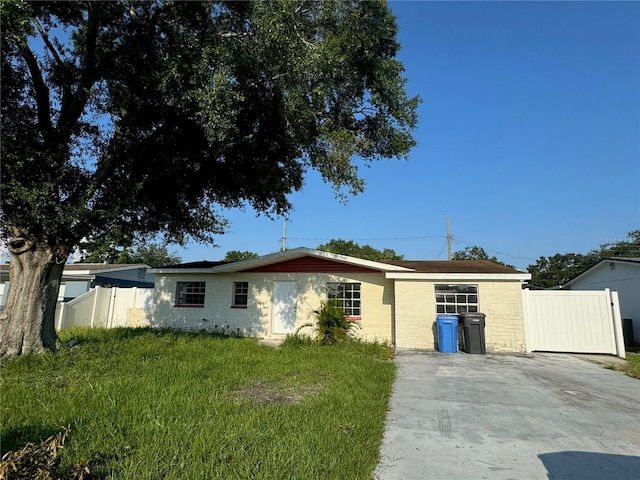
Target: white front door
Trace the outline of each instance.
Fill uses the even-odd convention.
[[[297,302],[297,286],[296,282],[274,282],[272,310],[273,314],[273,329],[272,333],[277,334],[295,333],[295,329]]]

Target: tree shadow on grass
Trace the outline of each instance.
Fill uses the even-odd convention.
[[[96,328],[77,328],[64,332],[64,346],[71,347],[82,344],[99,343],[117,340],[128,340],[149,335],[160,337],[173,337],[196,338],[202,337],[227,338],[232,338],[240,336],[235,332],[225,328],[226,327],[217,327],[206,331],[188,331],[171,328],[141,327],[143,328],[127,327],[121,327],[108,329]]]
[[[69,428],[44,428],[28,426],[6,432],[2,436],[2,459],[0,463],[0,478],[15,479],[39,479],[62,478],[73,480],[78,480],[86,478],[97,480],[108,478],[111,472],[110,463],[122,456],[121,454],[106,455],[98,453],[94,454],[90,460],[85,458],[71,467],[61,465],[60,453],[65,450],[65,443],[70,432]]]
[[[39,443],[52,436],[64,430],[61,426],[43,425],[26,425],[17,428],[1,432],[0,456],[4,456],[7,452],[14,451],[19,448],[28,443]]]
[[[604,479],[613,480],[626,480],[637,477],[640,467],[640,457],[636,456],[574,451],[565,451],[538,455],[546,468],[549,480],[600,480]]]

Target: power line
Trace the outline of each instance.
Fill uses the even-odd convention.
[[[393,237],[371,238],[351,238],[348,240],[355,241],[383,241],[406,240],[417,240],[421,239],[444,238],[448,237],[445,235],[433,235],[429,236],[402,237]],[[305,237],[286,237],[291,240],[328,241],[335,239],[334,237],[315,238]]]
[[[533,261],[537,261],[537,259],[529,258],[531,257],[516,256],[503,252],[498,251],[483,247],[480,248],[482,248],[486,251],[496,254],[503,255],[511,258],[518,259],[524,259]],[[455,241],[471,246],[477,245],[478,244],[473,244],[460,239],[456,236]]]

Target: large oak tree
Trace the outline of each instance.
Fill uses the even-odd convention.
[[[364,188],[355,165],[361,161],[406,156],[412,145],[418,99],[407,97],[402,65],[397,59],[396,21],[385,3],[376,1],[179,2],[122,0],[114,2],[1,2],[2,228],[11,253],[10,289],[0,320],[0,357],[57,348],[54,310],[63,267],[72,249],[83,239],[156,238],[179,243],[188,240],[210,241],[226,227],[218,209],[248,205],[265,214],[281,214],[289,210],[288,194],[302,188],[305,171],[315,169],[341,193],[354,193]]]

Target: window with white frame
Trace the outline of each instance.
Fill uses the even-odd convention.
[[[343,283],[331,282],[327,284],[327,299],[336,299],[342,308],[349,317],[361,317],[361,283]]]
[[[436,313],[443,314],[477,313],[479,304],[478,299],[478,285],[451,284],[435,284],[436,309]]]
[[[181,306],[204,306],[205,294],[205,282],[177,282],[176,305]]]
[[[248,303],[248,282],[234,282],[233,307],[246,307]]]

